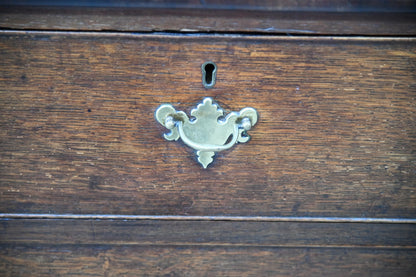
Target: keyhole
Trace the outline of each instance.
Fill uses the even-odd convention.
[[[201,66],[202,72],[202,81],[205,88],[211,88],[215,85],[217,68],[216,64],[212,62],[206,62]]]

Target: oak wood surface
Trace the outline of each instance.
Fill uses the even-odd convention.
[[[178,247],[93,245],[76,246],[72,245],[20,245],[8,248],[0,248],[0,275],[5,276],[132,276],[303,276],[351,276],[361,275],[368,276],[413,276],[416,269],[414,260],[416,250],[367,249],[269,248],[245,247]]]
[[[75,30],[104,31],[165,32],[223,32],[246,33],[295,34],[352,35],[390,35],[395,36],[416,35],[416,27],[415,4],[409,3],[402,5],[396,5],[392,0],[390,7],[384,0],[382,5],[364,5],[358,6],[342,4],[337,7],[332,4],[331,8],[323,6],[276,7],[244,6],[240,9],[233,9],[216,5],[206,7],[192,6],[180,8],[148,7],[81,7],[63,7],[43,6],[39,7],[29,6],[0,6],[0,28],[34,30]]]
[[[45,244],[58,245],[62,244],[87,245],[124,245],[199,246],[284,247],[346,248],[363,248],[416,249],[416,224],[394,223],[339,223],[295,222],[230,221],[156,220],[91,220],[69,219],[2,219],[0,227],[1,232],[0,245],[15,244]]]
[[[98,33],[36,32],[3,32],[0,37],[0,108],[1,112],[0,125],[0,211],[5,213],[156,214],[378,217],[415,217],[416,153],[416,40],[411,38],[283,37],[207,35],[181,36]],[[168,142],[161,136],[166,130],[154,120],[154,111],[161,103],[172,103],[177,109],[188,112],[206,96],[210,96],[228,112],[251,106],[258,110],[261,119],[250,132],[252,141],[218,154],[214,163],[206,171],[196,162],[194,152],[179,142]],[[217,84],[210,91],[202,87],[200,65],[210,60],[218,64]]]
[[[402,276],[414,276],[416,261],[415,199],[416,171],[416,39],[404,37],[338,37],[342,35],[414,36],[416,28],[414,1],[209,1],[53,1],[30,1],[0,2],[0,28],[27,31],[0,31],[0,214],[0,276]],[[194,153],[180,142],[168,142],[161,137],[165,130],[154,121],[153,111],[164,102],[188,112],[205,96],[210,96],[228,112],[251,106],[259,110],[260,120],[251,133],[252,141],[216,155],[215,163],[204,171],[196,161]],[[202,87],[200,65],[209,60],[216,62],[219,68],[218,79],[214,89],[207,90]],[[278,34],[332,34],[337,36],[305,37],[275,36]],[[33,32],[29,30],[80,30],[96,32]],[[172,32],[176,34],[138,34],[121,32]],[[199,32],[218,32],[224,35],[203,34]]]

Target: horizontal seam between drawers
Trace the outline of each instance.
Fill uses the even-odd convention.
[[[14,35],[44,35],[81,36],[79,37],[87,36],[108,38],[106,37],[143,38],[178,38],[182,39],[186,38],[190,39],[195,38],[227,38],[254,39],[296,41],[307,41],[311,40],[332,41],[350,41],[387,42],[416,42],[416,38],[412,35],[393,35],[395,36],[384,35],[380,36],[376,35],[330,35],[326,34],[322,35],[312,33],[283,35],[283,33],[271,33],[235,32],[189,32],[191,33],[167,31],[159,32],[141,32],[119,31],[89,31],[61,30],[57,31],[53,30],[9,29],[0,29],[0,35],[5,35],[9,34]]]
[[[88,219],[111,220],[160,220],[183,221],[242,221],[265,222],[311,222],[334,223],[387,223],[410,224],[416,224],[416,219],[406,218],[370,218],[348,217],[285,217],[263,216],[193,216],[171,215],[123,215],[113,214],[115,215],[107,214],[43,214],[7,213],[0,213],[0,219],[70,219]]]

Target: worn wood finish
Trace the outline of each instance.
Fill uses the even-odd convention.
[[[314,1],[269,0],[257,1],[188,0],[128,1],[53,1],[15,1],[0,2],[0,28],[25,31],[0,31],[0,276],[414,276],[416,269],[416,170],[416,39],[404,37],[416,35],[415,1]],[[252,141],[219,154],[212,167],[204,171],[196,161],[194,153],[181,143],[166,142],[161,136],[165,130],[153,119],[154,110],[162,103],[170,103],[187,112],[206,96],[210,96],[229,112],[253,105],[259,112],[260,120],[251,133]],[[217,85],[208,91],[202,87],[200,65],[210,59],[219,66]],[[332,37],[302,37],[306,34],[336,35]],[[31,32],[34,30],[56,30],[77,32]],[[275,36],[280,34],[302,35],[297,37]],[[374,34],[379,37],[355,37]],[[205,35],[211,32],[224,35]]]
[[[61,244],[88,245],[94,244],[101,245],[151,245],[214,246],[293,247],[328,247],[332,248],[375,247],[402,249],[416,249],[416,224],[380,223],[339,223],[295,222],[234,221],[150,220],[119,220],[35,219],[2,219],[0,227],[1,232],[0,244],[50,244],[57,245]]]
[[[197,6],[191,6],[179,8],[148,7],[139,8],[131,7],[127,8],[113,7],[85,7],[81,8],[67,7],[10,7],[6,6],[0,7],[0,28],[35,30],[82,30],[99,31],[104,30],[146,32],[165,31],[172,32],[248,32],[278,34],[292,34],[379,35],[416,35],[416,25],[415,6],[411,4],[394,6],[397,1],[392,2],[390,6],[383,0],[383,5],[354,7],[350,3],[331,8],[323,6],[289,7],[275,7],[247,6],[242,6],[240,10],[214,5],[210,8]],[[299,4],[298,0],[289,2]]]
[[[1,61],[0,70],[1,144],[0,212],[21,213],[68,213],[232,215],[327,216],[360,217],[414,217],[416,210],[416,154],[416,41],[412,39],[322,37],[308,38],[239,36],[168,36],[79,33],[3,32],[0,38]],[[248,143],[220,153],[211,167],[205,171],[196,161],[193,151],[178,142],[169,142],[163,139],[164,128],[155,121],[153,113],[161,103],[170,103],[187,112],[206,96],[210,96],[229,112],[253,105],[258,111],[261,119],[251,132],[252,140]],[[216,86],[208,91],[202,87],[200,65],[209,60],[216,62],[219,68]]]
[[[270,248],[244,247],[166,247],[91,245],[85,246],[63,245],[20,245],[10,249],[0,248],[0,275],[5,276],[139,276],[289,276],[346,276],[353,275],[376,276],[413,276],[416,270],[415,255],[415,250],[359,249]]]

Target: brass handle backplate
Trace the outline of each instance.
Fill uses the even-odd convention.
[[[205,169],[211,163],[216,152],[222,151],[230,148],[237,143],[244,143],[248,141],[250,137],[247,133],[256,123],[258,118],[257,111],[249,107],[243,109],[239,112],[231,112],[222,120],[218,119],[224,115],[224,111],[216,104],[214,104],[211,98],[207,97],[202,100],[204,101],[191,111],[191,115],[196,119],[190,120],[183,111],[176,111],[171,104],[167,104],[161,105],[156,111],[155,115],[158,122],[171,131],[170,133],[164,135],[165,139],[170,140],[178,140],[180,137],[184,143],[197,151],[198,161]]]

